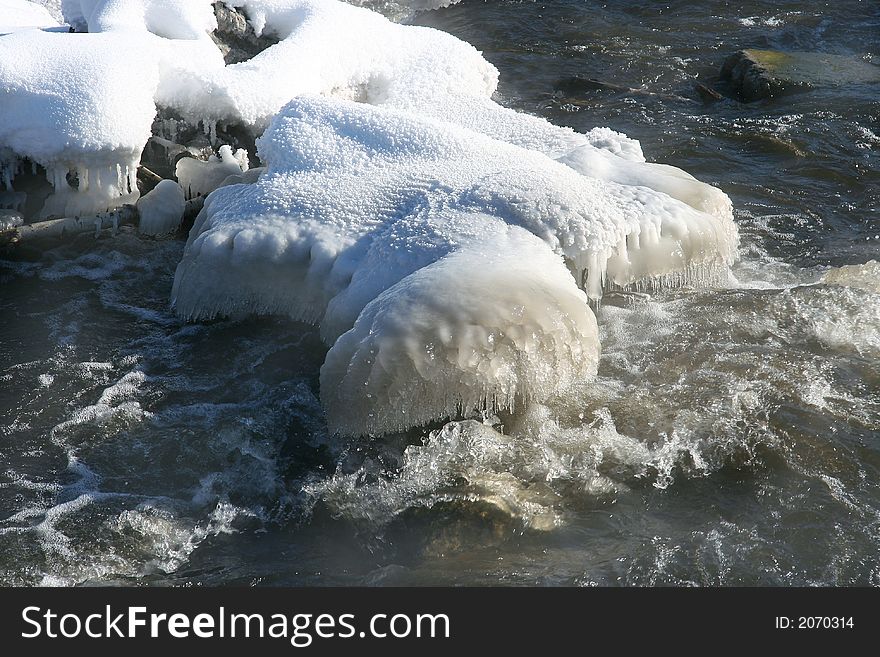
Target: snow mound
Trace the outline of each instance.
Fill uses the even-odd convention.
[[[138,200],[137,205],[140,219],[138,229],[140,233],[147,235],[160,235],[169,233],[177,230],[181,223],[185,209],[186,202],[183,190],[179,184],[169,180],[161,180],[153,190]]]
[[[143,66],[137,76],[131,76],[129,59],[122,57],[108,57],[107,52],[137,52],[138,45],[122,34],[88,34],[76,35],[28,30],[0,37],[0,82],[5,92],[0,97],[0,168],[5,185],[9,189],[24,157],[44,167],[55,192],[48,200],[43,213],[72,216],[106,210],[138,198],[134,177],[143,145],[150,136],[154,113],[153,94],[158,82],[156,67]]]
[[[46,8],[37,3],[26,0],[0,0],[0,34],[11,32],[26,28],[36,28],[57,27],[59,23]]]
[[[627,185],[646,185],[689,204],[696,209],[729,218],[732,208],[726,195],[675,167],[647,163],[637,141],[603,127],[584,134],[553,125],[545,120],[502,107],[492,100],[499,74],[471,45],[431,28],[396,24],[375,13],[340,2],[307,0],[235,0],[231,3],[245,8],[258,33],[268,31],[282,40],[250,61],[226,67],[215,75],[187,82],[185,90],[176,88],[166,101],[194,120],[244,123],[262,127],[290,98],[307,94],[334,96],[429,116],[457,124],[509,143],[547,154],[586,175]],[[213,101],[207,108],[203,98]]]
[[[577,291],[579,283],[597,300],[605,287],[674,277],[707,276],[726,267],[735,254],[736,233],[730,220],[699,211],[659,191],[586,177],[550,157],[447,123],[389,109],[317,97],[292,100],[259,141],[259,156],[269,166],[255,185],[231,185],[212,193],[196,222],[176,274],[172,298],[178,313],[189,319],[209,318],[218,314],[279,313],[320,324],[322,337],[333,346],[321,377],[330,423],[342,431],[385,431],[481,406],[511,408],[516,398],[544,400],[593,368],[598,347],[586,296]],[[513,337],[524,329],[528,338]],[[357,414],[349,406],[362,403]]]
[[[0,147],[12,151],[5,168],[14,174],[21,158],[28,158],[48,169],[103,168],[102,180],[113,178],[107,166],[118,167],[123,177],[131,156],[120,157],[120,149],[133,153],[146,142],[146,116],[154,116],[157,106],[171,110],[214,137],[217,125],[240,124],[258,135],[282,107],[293,98],[311,94],[348,99],[456,123],[493,138],[545,154],[590,177],[624,184],[650,186],[703,211],[729,218],[731,204],[723,193],[672,167],[646,163],[637,142],[605,128],[582,134],[500,106],[491,99],[497,85],[498,71],[472,46],[435,29],[397,24],[372,11],[333,0],[230,0],[229,4],[245,9],[257,34],[271,34],[281,41],[247,61],[227,66],[209,34],[217,25],[209,0],[66,0],[63,7],[66,21],[93,34],[57,34],[50,45],[46,36],[6,37],[0,54],[9,62],[26,61],[25,74],[17,75],[11,64],[0,70],[0,82],[13,93],[3,101],[11,111],[28,118],[22,139],[13,140],[0,130]],[[54,204],[53,211],[99,210],[131,200],[123,184],[115,192],[78,199],[78,204]],[[53,121],[52,115],[67,116],[103,129],[69,130]],[[18,148],[32,133],[39,133],[40,153]],[[89,136],[89,141],[68,140],[72,131]],[[75,55],[71,62],[61,54],[69,49]]]

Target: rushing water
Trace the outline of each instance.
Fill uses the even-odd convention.
[[[502,102],[582,130],[605,124],[640,140],[649,159],[682,167],[731,195],[742,237],[741,258],[729,288],[610,296],[598,312],[603,352],[598,379],[570,398],[523,410],[516,416],[446,424],[376,440],[341,440],[327,435],[318,399],[317,374],[325,352],[315,329],[279,317],[184,325],[168,311],[169,290],[183,242],[146,240],[124,230],[117,237],[86,237],[44,253],[0,262],[0,582],[7,584],[153,583],[158,584],[880,584],[880,295],[875,271],[858,288],[819,284],[829,268],[880,258],[880,85],[849,84],[752,104],[700,102],[693,83],[711,83],[726,55],[744,47],[821,51],[880,60],[880,8],[875,2],[625,2],[464,0],[463,4],[417,16],[416,22],[444,29],[474,44],[500,69]],[[553,94],[557,79],[574,74],[597,78],[632,90],[597,90],[566,99]]]

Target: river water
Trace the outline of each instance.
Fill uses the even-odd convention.
[[[880,63],[880,7],[874,2],[625,2],[465,0],[459,5],[415,16],[415,22],[440,28],[472,43],[501,71],[500,100],[505,104],[581,130],[605,125],[639,139],[649,160],[674,164],[723,189],[732,198],[743,244],[729,288],[610,296],[597,313],[603,352],[598,376],[572,400],[519,410],[516,416],[447,423],[382,439],[341,440],[327,434],[318,398],[318,372],[326,351],[314,328],[277,317],[184,325],[168,310],[169,292],[183,241],[142,239],[124,228],[118,236],[87,236],[48,251],[0,262],[0,584],[182,584],[880,585],[880,294],[876,269],[842,270],[857,285],[837,286],[819,282],[830,269],[880,259],[880,85],[852,83],[749,104],[728,100],[704,105],[694,90],[694,82],[712,83],[726,55],[745,47],[828,52]],[[601,89],[566,98],[553,93],[558,79],[575,74],[630,89]]]

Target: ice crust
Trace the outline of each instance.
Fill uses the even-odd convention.
[[[646,163],[637,142],[605,128],[582,134],[500,106],[491,99],[499,73],[472,46],[435,29],[395,24],[377,13],[333,0],[230,0],[229,4],[245,8],[257,33],[270,33],[281,41],[248,61],[226,66],[208,34],[216,25],[209,0],[65,0],[64,19],[83,30],[121,37],[115,44],[80,35],[56,34],[61,49],[89,38],[88,50],[105,65],[95,67],[89,59],[58,70],[57,56],[45,58],[29,74],[29,86],[16,76],[2,75],[0,81],[14,90],[8,104],[29,118],[31,131],[41,133],[42,151],[37,154],[19,151],[0,136],[0,147],[47,167],[71,166],[63,151],[66,133],[42,114],[31,111],[37,103],[50,99],[56,114],[71,113],[128,129],[127,149],[133,152],[144,145],[144,114],[155,114],[156,105],[174,110],[193,124],[202,123],[210,133],[217,124],[240,124],[259,134],[290,99],[305,94],[319,94],[414,112],[463,125],[489,136],[550,155],[586,175],[629,185],[646,185],[665,192],[701,210],[729,216],[729,201],[720,191],[698,182],[679,169]],[[80,166],[90,167],[93,159],[106,160],[121,147],[110,130],[102,143],[100,131],[92,131],[93,142],[77,145]],[[29,58],[31,37],[5,44],[9,62]],[[99,76],[106,83],[84,94],[78,93]],[[67,85],[62,94],[51,87],[61,73]],[[5,169],[14,177],[16,159],[7,156]],[[124,170],[131,162],[115,157],[112,163]],[[118,111],[119,98],[126,98],[129,111]]]

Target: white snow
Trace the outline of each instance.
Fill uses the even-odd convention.
[[[11,184],[23,157],[44,166],[56,192],[49,199],[42,214],[75,215],[105,210],[137,198],[133,178],[143,145],[148,138],[155,109],[152,98],[158,79],[156,67],[142,66],[135,77],[131,74],[130,61],[122,56],[107,57],[108,52],[137,52],[138,45],[122,34],[87,34],[75,35],[29,30],[0,37],[0,85],[5,91],[0,97],[0,165],[7,188]],[[67,179],[68,171],[79,175],[78,189],[72,188]]]
[[[502,107],[490,99],[497,85],[497,71],[474,47],[436,29],[396,24],[371,11],[332,0],[230,0],[247,11],[256,30],[273,34],[282,40],[247,62],[226,66],[208,34],[216,25],[209,0],[192,0],[184,3],[167,0],[67,0],[64,5],[65,18],[74,26],[82,22],[89,31],[107,34],[107,42],[94,40],[97,35],[58,35],[62,48],[87,38],[93,58],[104,63],[97,67],[89,63],[60,71],[56,50],[40,66],[41,76],[28,79],[46,81],[45,86],[13,96],[16,109],[30,116],[46,143],[65,144],[65,133],[33,109],[35,96],[50,98],[57,113],[67,113],[81,100],[73,90],[86,88],[96,75],[114,84],[88,90],[89,102],[75,108],[77,115],[113,116],[115,121],[143,131],[142,115],[155,112],[155,105],[146,99],[148,92],[157,105],[174,109],[193,124],[242,123],[258,134],[283,105],[295,97],[310,93],[345,98],[440,118],[529,149],[544,152],[586,175],[629,185],[647,184],[703,210],[729,216],[729,201],[722,193],[669,166],[646,164],[637,142],[603,128],[584,135]],[[78,146],[87,166],[92,152],[117,150],[110,133],[104,143],[94,130],[94,143]],[[0,136],[0,144],[47,167],[66,159],[53,152],[41,158],[18,149]],[[6,44],[10,62],[29,58],[29,40]],[[63,74],[68,88],[64,94],[55,94],[52,81]],[[146,79],[134,96],[120,92],[138,82],[143,72]],[[113,163],[125,168],[129,161],[115,157]],[[121,98],[130,110],[116,111]],[[110,35],[121,37],[111,46]],[[0,74],[0,82],[9,83],[5,74]],[[108,63],[117,65],[111,76]],[[13,88],[20,83],[13,75]]]
[[[0,0],[0,34],[11,32],[26,28],[58,27],[59,23],[46,8],[37,3],[26,0]]]
[[[181,224],[186,204],[184,193],[179,184],[170,180],[161,180],[154,189],[138,200],[137,207],[139,214],[139,232],[148,235],[161,235],[175,231]]]

